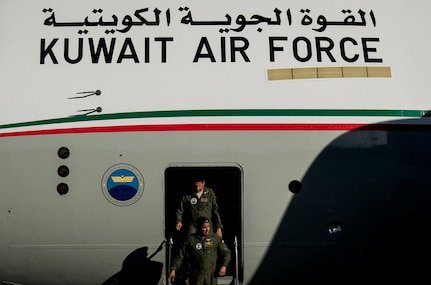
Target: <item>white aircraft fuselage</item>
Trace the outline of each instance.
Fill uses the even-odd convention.
[[[0,284],[53,285],[166,284],[172,258],[180,241],[175,225],[175,210],[182,195],[194,190],[194,177],[205,176],[207,186],[215,190],[223,224],[223,238],[233,254],[226,277],[220,279],[218,284],[316,284],[324,281],[333,284],[361,284],[372,281],[388,283],[401,280],[412,284],[429,280],[427,265],[417,255],[430,253],[430,235],[425,225],[431,218],[429,189],[431,126],[429,115],[431,82],[428,77],[431,60],[428,31],[431,1],[404,1],[269,1],[258,3],[246,1],[123,1],[119,4],[102,1],[24,1],[3,0],[0,4],[0,59],[1,65],[0,90],[0,208],[2,215],[0,228]]]

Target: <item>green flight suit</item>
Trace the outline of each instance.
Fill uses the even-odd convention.
[[[219,209],[214,191],[210,188],[204,187],[202,194],[200,198],[194,193],[183,196],[178,209],[177,208],[176,215],[177,221],[182,221],[184,226],[187,226],[187,230],[189,234],[196,232],[196,219],[200,217],[206,217],[210,220],[211,228],[213,231],[218,228],[223,228],[223,227],[218,209]]]
[[[231,252],[221,238],[212,232],[207,236],[202,237],[196,233],[188,236],[184,242],[179,252],[173,260],[171,268],[173,270],[178,270],[183,265],[184,265],[189,274],[189,285],[217,285],[217,279],[218,271],[221,266],[228,266],[231,258]]]

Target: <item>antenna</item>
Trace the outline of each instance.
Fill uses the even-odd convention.
[[[91,96],[96,95],[98,96],[102,94],[101,90],[96,90],[94,91],[88,91],[78,92],[75,94],[85,94],[85,95],[69,97],[68,99],[74,99],[85,98]]]
[[[84,114],[80,114],[84,116],[85,116],[95,112],[99,112],[98,113],[102,112],[102,108],[100,107],[99,107],[92,109],[88,109],[78,110],[78,112],[87,112]]]

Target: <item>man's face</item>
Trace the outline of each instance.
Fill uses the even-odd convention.
[[[203,224],[201,228],[202,233],[204,236],[208,236],[210,232],[210,224],[207,222]]]
[[[204,188],[205,182],[195,182],[196,190],[196,192],[199,192],[203,190]]]

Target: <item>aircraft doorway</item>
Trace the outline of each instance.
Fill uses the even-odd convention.
[[[175,212],[183,195],[187,193],[194,192],[196,177],[203,177],[206,182],[206,186],[213,189],[216,195],[223,227],[223,239],[231,251],[232,255],[231,261],[227,269],[227,275],[233,278],[232,284],[235,284],[235,277],[237,277],[238,284],[242,283],[242,202],[242,173],[240,168],[235,166],[177,166],[166,168],[165,173],[165,234],[168,241],[172,238],[174,244],[171,253],[167,252],[167,260],[169,261],[175,253],[175,249],[182,237],[175,229],[176,217]],[[220,281],[219,284],[225,284]]]

